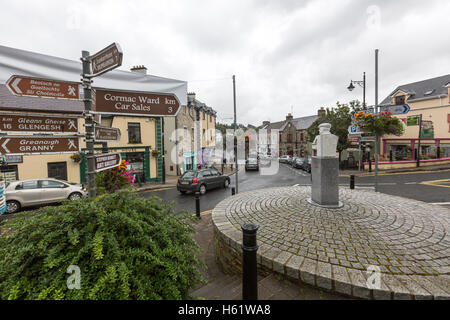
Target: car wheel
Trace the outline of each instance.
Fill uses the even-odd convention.
[[[186,191],[182,190],[180,190],[178,191],[182,194],[186,194]]]
[[[74,201],[72,200],[77,200],[81,198],[83,196],[79,193],[77,192],[73,192],[75,193],[70,194],[68,198],[68,199]]]
[[[224,188],[228,188],[229,187],[229,183],[230,183],[228,179],[226,179],[224,183]]]
[[[206,185],[202,184],[199,189],[200,194],[203,195],[206,193]]]
[[[19,211],[20,211],[21,207],[20,203],[16,201],[7,201],[6,213],[10,214],[15,213]]]

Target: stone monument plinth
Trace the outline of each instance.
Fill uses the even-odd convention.
[[[319,134],[315,139],[313,143],[313,150],[316,150],[317,154],[312,157],[311,171],[312,179],[311,198],[307,200],[312,204],[323,207],[330,208],[339,208],[344,205],[339,200],[339,187],[338,182],[339,163],[338,158],[336,155],[336,149],[338,141],[338,137],[330,132],[331,125],[328,122],[323,124],[319,125]]]

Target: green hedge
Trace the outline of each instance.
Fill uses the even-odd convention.
[[[34,212],[22,212],[18,218],[9,220],[3,227],[5,231],[0,236],[0,299],[188,299],[188,289],[203,281],[198,268],[205,266],[194,256],[199,249],[192,236],[194,229],[185,221],[186,217],[176,217],[171,206],[163,205],[158,198],[147,199],[127,190],[93,199],[82,198],[76,201],[66,201],[62,205],[46,207]],[[81,273],[81,289],[67,289],[67,281],[71,274],[66,272],[70,265],[79,266]]]

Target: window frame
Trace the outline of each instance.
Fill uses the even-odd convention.
[[[129,122],[127,123],[128,135],[128,143],[133,144],[137,144],[142,143],[141,124],[140,122]],[[136,127],[139,131],[139,135],[135,140],[131,139],[131,138],[130,134],[132,130],[129,129],[131,128],[136,129]]]

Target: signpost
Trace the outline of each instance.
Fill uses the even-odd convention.
[[[393,115],[400,115],[409,113],[410,109],[409,105],[405,104],[403,105],[398,105],[386,106],[380,107],[380,111],[383,112],[389,112]]]
[[[6,85],[13,95],[20,96],[38,97],[49,98],[79,100],[80,100],[80,84],[75,82],[71,82],[56,80],[38,78],[16,75],[14,75],[7,80]]]
[[[30,135],[26,136],[8,136],[0,137],[0,154],[16,155],[39,154],[69,153],[79,152],[80,148],[79,140],[79,136],[34,136]]]
[[[119,141],[121,136],[120,130],[117,128],[113,128],[101,126],[94,125],[94,141],[97,142],[110,142]]]
[[[0,132],[38,133],[65,133],[74,134],[78,133],[79,124],[78,123],[78,118],[67,116],[54,116],[44,115],[12,114],[11,113],[5,114],[1,113],[0,116]]]
[[[94,156],[94,172],[98,172],[114,168],[120,165],[121,161],[121,157],[120,153],[111,153],[107,154],[99,154]]]
[[[89,62],[91,63],[92,69],[92,74],[86,75],[89,77],[95,77],[114,69],[122,65],[123,53],[119,44],[113,43],[107,47],[92,56],[88,57]]]
[[[95,89],[95,103],[93,107],[94,112],[100,114],[132,115],[137,116],[176,116],[180,106],[180,104],[176,96],[172,94],[162,94],[146,93],[99,89]]]

